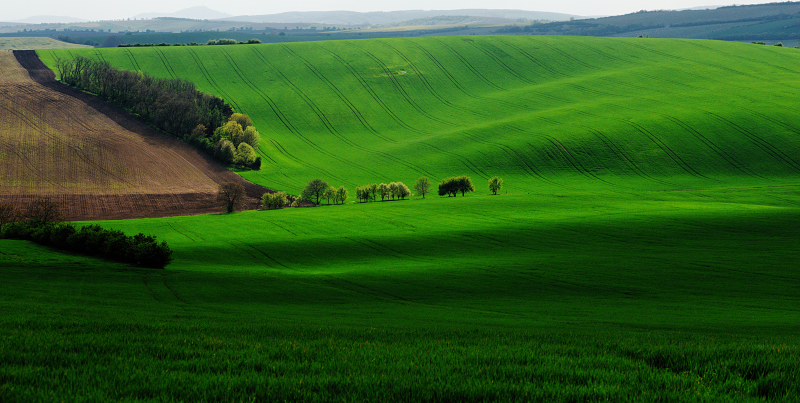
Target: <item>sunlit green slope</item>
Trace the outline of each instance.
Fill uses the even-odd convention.
[[[800,50],[713,41],[569,37],[484,36],[472,37],[422,38],[205,47],[135,48],[92,50],[40,50],[40,55],[50,67],[56,58],[81,54],[104,59],[120,68],[146,71],[161,77],[181,77],[195,82],[200,89],[222,96],[240,111],[251,115],[262,133],[263,171],[243,175],[265,186],[297,192],[305,181],[317,177],[348,186],[390,180],[412,181],[423,174],[435,179],[464,173],[481,183],[493,175],[503,176],[511,191],[526,191],[546,184],[567,185],[579,177],[605,187],[645,189],[698,188],[793,181],[800,169],[800,126],[795,95],[800,88]]]

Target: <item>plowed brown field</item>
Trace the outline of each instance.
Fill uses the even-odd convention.
[[[59,201],[70,219],[75,220],[151,217],[219,212],[221,208],[212,203],[219,182],[237,182],[243,184],[248,191],[249,207],[254,208],[260,195],[267,189],[248,182],[190,146],[158,132],[134,118],[120,108],[57,82],[52,71],[45,67],[33,51],[0,52],[0,202],[10,202],[20,205],[33,198],[48,195]]]

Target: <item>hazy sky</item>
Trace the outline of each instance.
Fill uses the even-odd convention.
[[[172,12],[189,7],[201,5],[234,15],[251,15],[270,14],[291,11],[324,11],[337,10],[364,11],[386,11],[420,9],[456,9],[469,8],[518,9],[536,11],[548,11],[587,16],[592,15],[612,15],[623,14],[640,10],[676,9],[700,6],[733,4],[712,0],[620,0],[608,2],[593,0],[567,0],[555,1],[533,0],[365,0],[298,0],[286,1],[264,0],[230,0],[215,2],[199,0],[141,0],[131,1],[109,0],[76,0],[72,1],[56,0],[3,0],[0,9],[0,21],[18,20],[36,15],[51,15],[75,17],[91,20],[128,18],[140,13],[151,12]],[[742,4],[769,3],[777,0],[752,0]]]

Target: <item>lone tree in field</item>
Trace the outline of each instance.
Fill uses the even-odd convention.
[[[497,193],[497,191],[501,189],[503,185],[503,179],[498,177],[497,175],[489,180],[489,185],[488,183],[489,188],[493,193],[495,196]]]
[[[16,222],[19,218],[19,213],[14,205],[5,203],[0,205],[0,232],[4,224]]]
[[[233,182],[220,184],[218,193],[216,198],[216,202],[221,205],[226,207],[227,212],[230,213],[238,209],[244,208],[246,204],[246,195],[245,188],[240,184]]]
[[[45,222],[63,222],[66,218],[64,214],[60,209],[59,204],[55,202],[49,196],[34,200],[26,206],[26,208],[23,213],[24,217],[30,220],[39,220]]]
[[[418,195],[421,195],[424,199],[426,194],[429,193],[430,186],[430,182],[429,178],[425,177],[420,177],[416,182],[414,185],[414,188]]]
[[[311,201],[312,196],[315,200],[315,204],[319,205],[319,200],[323,195],[328,188],[330,187],[328,183],[320,179],[316,179],[309,182],[303,190],[301,194],[302,199]]]

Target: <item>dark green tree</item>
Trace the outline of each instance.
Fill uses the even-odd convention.
[[[307,186],[303,190],[301,194],[302,199],[311,201],[313,197],[315,204],[319,205],[319,199],[330,186],[328,183],[320,179],[315,179],[308,182]]]

